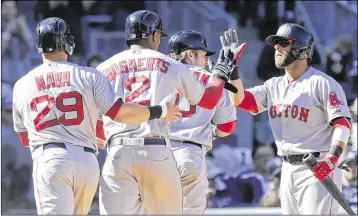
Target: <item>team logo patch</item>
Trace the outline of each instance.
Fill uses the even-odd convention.
[[[340,100],[339,100],[335,91],[332,91],[329,96],[328,101],[330,105],[331,106],[336,108],[337,110],[338,112],[339,110],[340,105],[343,105],[343,102]]]

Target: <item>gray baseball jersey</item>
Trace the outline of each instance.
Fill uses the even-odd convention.
[[[191,104],[197,104],[200,100],[205,91],[205,87],[196,81],[193,77],[189,68],[183,64],[174,60],[167,56],[154,50],[137,48],[124,51],[113,56],[98,66],[97,69],[103,72],[112,85],[119,96],[129,103],[136,103],[148,106],[153,105],[157,105],[171,98],[168,102],[174,102],[174,94],[176,89],[189,100]],[[103,117],[103,124],[106,137],[110,137],[115,134],[116,137],[152,137],[156,136],[163,137],[168,137],[169,129],[169,125],[167,121],[160,119],[156,119],[137,125],[130,125],[117,123],[106,117]]]
[[[175,99],[175,104],[178,105],[182,113],[182,117],[178,121],[171,123],[170,128],[170,139],[177,140],[186,141],[190,141],[205,145],[209,150],[212,146],[212,128],[211,119],[215,125],[229,122],[237,120],[236,112],[236,108],[232,104],[229,93],[228,91],[224,91],[218,103],[214,109],[210,110],[202,108],[198,106],[192,105],[184,98],[177,92]],[[210,73],[201,67],[189,65],[188,66],[192,72],[193,77],[203,85],[206,86],[212,81],[212,77]]]
[[[303,75],[293,82],[289,82],[286,75],[269,79],[262,85],[247,90],[254,94],[259,113],[268,110],[271,128],[278,148],[278,155],[297,154],[302,154],[312,152],[326,152],[330,150],[333,128],[330,124],[335,118],[342,117],[350,118],[349,110],[344,92],[341,86],[332,78],[322,72],[310,67]]]
[[[106,77],[94,68],[81,67],[68,62],[51,63],[43,64],[33,70],[16,82],[13,92],[13,114],[14,128],[16,132],[22,132],[27,131],[28,133],[30,147],[37,146],[52,142],[58,142],[97,149],[95,131],[98,113],[105,114],[112,106],[117,97]]]

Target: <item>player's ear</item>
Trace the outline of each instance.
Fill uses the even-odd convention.
[[[155,37],[156,33],[155,31],[152,35],[152,42],[155,42]]]
[[[196,57],[196,52],[193,50],[189,50],[190,56],[190,57],[195,59]]]
[[[156,41],[160,40],[160,37],[161,33],[157,31],[155,31],[153,35],[153,42]]]

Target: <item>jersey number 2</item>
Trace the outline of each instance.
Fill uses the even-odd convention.
[[[150,85],[150,81],[146,76],[142,75],[143,76],[135,77],[128,77],[124,84],[124,88],[130,91],[132,91],[132,86],[130,86],[134,83],[142,82],[142,85],[134,91],[129,94],[125,99],[126,104],[127,103],[131,102],[135,99],[141,94],[148,89],[149,89]],[[140,101],[137,101],[138,104],[148,106],[150,105],[150,100],[144,100]]]
[[[31,110],[37,112],[37,103],[47,102],[47,104],[38,114],[33,121],[35,127],[38,132],[49,127],[55,126],[61,124],[65,126],[78,125],[84,120],[83,104],[82,99],[82,95],[74,90],[70,92],[66,92],[62,93],[55,99],[54,97],[47,95],[40,96],[35,98],[31,101],[30,106]],[[51,110],[55,105],[56,105],[57,109],[64,113],[57,119],[49,120],[41,123],[41,121]],[[67,119],[65,115],[66,112],[77,112],[77,117],[72,119]],[[75,103],[70,105],[65,105],[63,101],[65,99],[69,99],[71,98],[75,99]],[[55,102],[56,99],[56,103]]]

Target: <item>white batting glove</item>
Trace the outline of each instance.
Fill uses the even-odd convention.
[[[248,44],[244,43],[240,45],[239,42],[236,30],[228,29],[230,30],[228,30],[224,32],[224,36],[220,36],[220,40],[222,45],[222,47],[224,50],[229,49],[233,52],[236,60],[236,66],[238,65],[239,59],[244,49],[245,49],[247,45]]]

